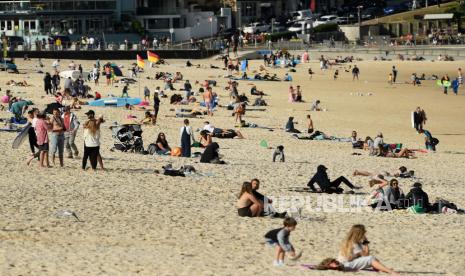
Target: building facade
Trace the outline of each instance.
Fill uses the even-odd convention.
[[[100,33],[106,31],[113,32],[113,27],[115,22],[119,22],[125,14],[130,14],[135,12],[135,2],[131,0],[43,0],[15,1],[8,1],[0,0],[0,32],[9,36],[48,35],[69,34],[89,34]]]

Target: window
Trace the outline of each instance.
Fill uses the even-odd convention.
[[[241,5],[241,12],[243,16],[249,17],[253,17],[257,16],[257,4],[254,2],[242,2]]]
[[[170,28],[169,23],[169,19],[167,18],[159,18],[157,19],[148,19],[147,21],[148,29],[166,29]]]
[[[180,19],[181,18],[173,18],[173,26],[171,27],[176,28],[181,28]]]

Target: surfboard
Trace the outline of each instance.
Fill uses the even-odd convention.
[[[415,128],[415,114],[414,113],[416,112],[411,112],[411,122],[412,128]]]
[[[80,71],[76,70],[67,70],[59,73],[59,76],[66,79],[70,77],[73,80],[78,80],[81,75]],[[87,79],[89,74],[89,72],[84,72],[83,70],[82,74],[82,78],[85,79]]]
[[[28,136],[28,132],[31,127],[31,125],[32,124],[28,123],[26,125],[21,131],[15,138],[13,141],[12,146],[13,149],[15,149],[19,148],[24,141]]]
[[[119,98],[113,97],[115,98],[105,98],[93,101],[89,101],[88,105],[93,106],[97,106],[101,107],[108,106],[112,106],[121,107],[127,105],[125,104],[133,105],[137,105],[141,103],[141,99],[139,98]]]

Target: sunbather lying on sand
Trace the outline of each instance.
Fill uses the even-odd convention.
[[[353,174],[353,176],[377,176],[375,175],[391,176],[405,178],[411,177],[414,175],[414,171],[408,171],[406,167],[404,166],[400,166],[399,169],[393,172],[391,172],[385,171],[376,173],[372,172],[355,170]]]

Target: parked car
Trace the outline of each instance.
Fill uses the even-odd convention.
[[[307,10],[302,10],[296,11],[292,13],[292,17],[296,20],[312,19],[313,18],[313,14],[311,10],[309,9]]]
[[[270,32],[279,33],[279,32],[283,32],[287,30],[287,28],[285,24],[280,24],[282,23],[278,22],[275,21],[273,25],[272,26],[271,28],[270,26]]]
[[[300,32],[303,30],[301,29],[307,30],[312,28],[312,21],[297,21],[287,29],[289,30],[287,31],[296,32]]]
[[[366,20],[367,19],[372,19],[383,15],[383,13],[384,13],[382,9],[378,7],[369,7],[361,12],[361,18]]]
[[[314,22],[313,26],[315,27],[319,25],[326,24],[337,23],[337,20],[338,16],[334,15],[325,15],[327,16],[322,16],[317,20]]]
[[[404,4],[401,4],[397,5],[389,6],[383,9],[384,14],[387,15],[403,12],[408,11],[409,9],[408,5]]]
[[[345,25],[350,23],[349,17],[339,17],[336,19],[336,23],[339,25]]]
[[[270,26],[266,24],[257,22],[253,23],[252,23],[245,27],[244,26],[243,32],[246,33],[251,33],[253,34],[257,33],[266,32],[270,29]]]

